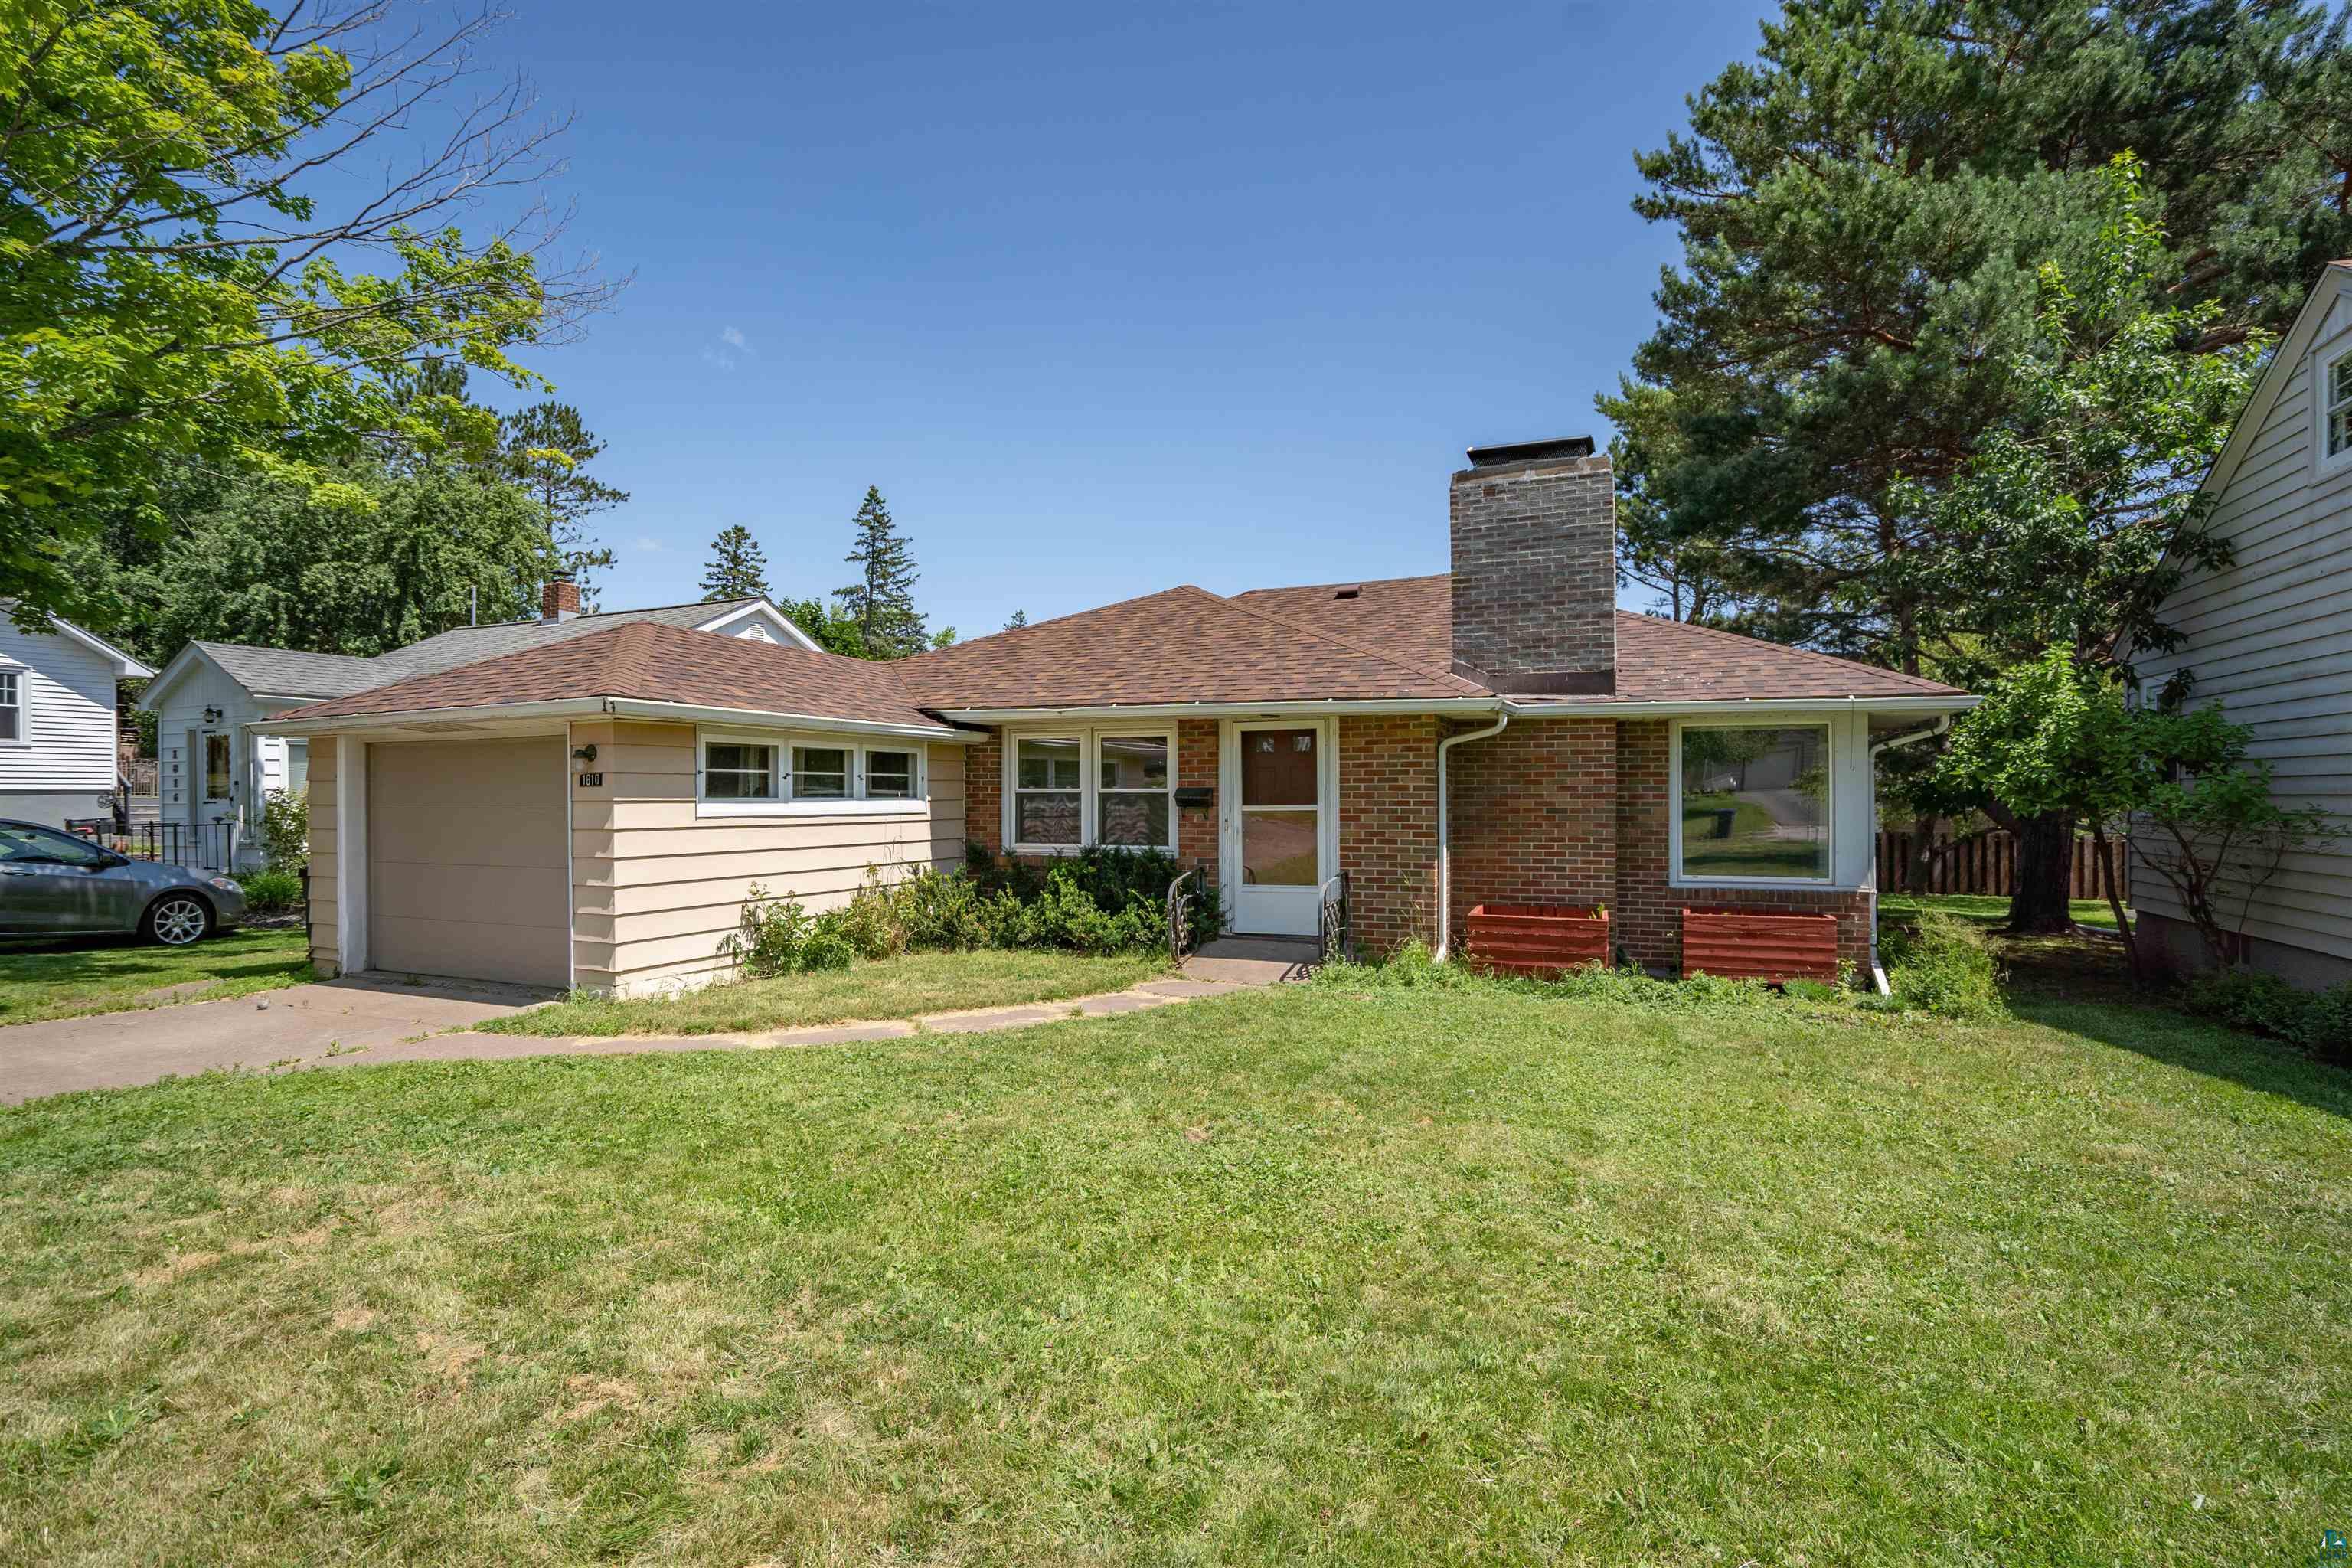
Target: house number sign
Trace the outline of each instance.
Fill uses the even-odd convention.
[[[604,774],[600,772],[581,773],[578,776],[579,784],[585,788],[601,787],[604,783]]]

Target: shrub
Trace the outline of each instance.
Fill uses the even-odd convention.
[[[766,978],[796,972],[803,967],[801,958],[813,922],[798,900],[791,896],[770,900],[761,885],[751,885],[735,931],[721,942],[721,952],[732,957],[744,973],[754,978]]]
[[[839,912],[839,930],[860,959],[876,960],[894,956],[907,950],[905,933],[896,908],[892,890],[885,884],[877,868],[868,866],[863,882],[848,906]]]
[[[2198,976],[2185,987],[2182,999],[2189,1010],[2237,1026],[2277,1037],[2331,1062],[2352,1065],[2352,983],[2320,992],[2305,992],[2268,972],[2231,969]]]
[[[267,793],[258,829],[267,867],[275,871],[295,871],[307,862],[309,820],[307,790],[277,790]]]
[[[1893,928],[1882,934],[1881,945],[1894,1002],[1901,1007],[1958,1019],[1994,1017],[2005,1012],[2000,990],[2000,973],[1985,934],[1971,924],[1936,915],[1925,916],[1915,931]]]
[[[1010,857],[1000,858],[981,844],[968,846],[966,872],[985,897],[1007,892],[1025,905],[1045,897],[1056,878],[1070,882],[1104,911],[1121,912],[1140,900],[1153,907],[1155,921],[1163,923],[1168,888],[1187,869],[1176,858],[1161,850],[1094,847],[1041,866]],[[1217,889],[1197,875],[1186,886],[1193,942],[1211,941],[1223,931],[1224,915]]]
[[[977,883],[966,875],[922,869],[885,891],[877,889],[877,896],[887,900],[904,951],[966,952],[991,945],[983,897]]]
[[[300,907],[302,900],[302,880],[298,871],[274,868],[246,873],[237,879],[248,910],[253,913],[268,915],[291,911]]]

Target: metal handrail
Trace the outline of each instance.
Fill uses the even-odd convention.
[[[1351,902],[1349,874],[1344,869],[1324,882],[1318,891],[1318,933],[1320,956],[1328,961],[1344,961],[1352,955]],[[1331,890],[1336,884],[1338,890],[1336,899],[1331,896]]]
[[[1171,880],[1166,895],[1165,906],[1168,940],[1171,961],[1181,963],[1188,955],[1191,942],[1190,897],[1183,892],[1183,884],[1195,875],[1195,871],[1186,870]]]

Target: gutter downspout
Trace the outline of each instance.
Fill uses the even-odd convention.
[[[1493,737],[1507,729],[1511,715],[1506,707],[1490,727],[1453,736],[1439,741],[1436,752],[1437,831],[1437,939],[1434,956],[1439,963],[1447,961],[1450,939],[1450,846],[1448,753],[1456,744]]]
[[[1869,874],[1870,957],[1871,972],[1875,993],[1882,996],[1891,994],[1891,987],[1878,954],[1878,876],[1877,851],[1880,837],[1876,793],[1877,760],[1881,753],[1889,750],[1905,748],[1948,732],[1953,723],[1949,713],[1938,716],[1934,725],[1916,731],[1897,734],[1870,746],[1872,814],[1870,837],[1872,852]]]

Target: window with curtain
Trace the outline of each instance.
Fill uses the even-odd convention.
[[[1022,846],[1076,847],[1083,844],[1082,749],[1078,739],[1074,737],[1023,737],[1015,742],[1013,816],[1015,843]]]
[[[231,741],[228,735],[214,733],[205,736],[205,799],[223,800],[229,798],[232,785],[231,772]]]
[[[1172,848],[1171,738],[1166,734],[1101,734],[1097,739],[1097,842],[1105,846]]]

